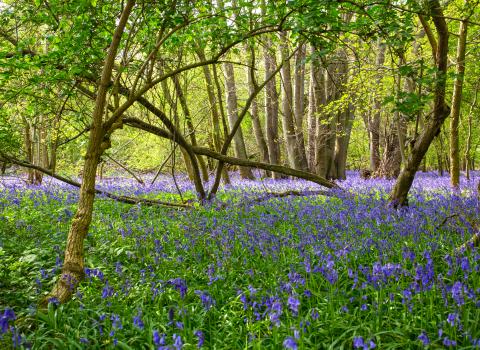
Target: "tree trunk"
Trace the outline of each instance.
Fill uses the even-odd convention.
[[[282,119],[282,123],[288,159],[291,168],[297,169],[301,169],[301,158],[297,142],[293,109],[293,96],[292,83],[291,70],[289,58],[288,40],[286,32],[282,32],[280,35],[282,58],[283,64],[281,69],[282,87],[283,85],[282,106],[283,110]]]
[[[374,105],[374,112],[372,117],[369,121],[370,151],[370,170],[374,173],[376,172],[380,164],[380,124],[382,104],[381,98],[379,96],[375,96]],[[382,76],[383,73],[381,73],[385,60],[385,54],[386,46],[379,38],[378,43],[378,50],[376,60],[376,64],[377,74],[376,81],[377,85],[381,84]]]
[[[329,114],[325,112],[324,107],[325,109],[327,95],[326,88],[326,74],[324,68],[313,64],[318,63],[312,61],[311,79],[313,82],[313,96],[311,96],[311,101],[309,101],[311,107],[314,111],[316,123],[316,129],[314,139],[316,145],[312,146],[315,150],[315,158],[314,165],[315,173],[318,175],[326,178],[328,176],[333,153],[329,143],[331,132],[331,119]]]
[[[465,70],[465,56],[467,32],[467,21],[461,20],[459,29],[456,58],[456,73],[453,92],[450,129],[450,168],[451,184],[453,188],[458,188],[459,184],[460,167],[459,144],[459,133],[458,131],[460,115],[460,111],[462,96],[463,83]],[[468,0],[465,1],[465,7],[468,3]]]
[[[408,205],[408,193],[413,182],[417,170],[433,139],[439,132],[444,121],[449,115],[450,109],[445,103],[445,96],[446,80],[448,57],[448,29],[439,0],[430,0],[429,4],[433,21],[437,32],[438,40],[438,47],[436,53],[436,60],[437,76],[435,80],[434,99],[433,115],[425,124],[425,128],[416,141],[406,163],[397,180],[390,196],[390,203],[395,207],[404,205]],[[431,52],[435,52],[433,46]]]
[[[187,130],[192,146],[198,146],[195,133],[195,129],[192,120],[189,108],[184,94],[178,78],[178,75],[174,75],[172,78],[174,82],[175,88],[176,93],[180,103],[184,116],[186,120]],[[197,160],[202,174],[203,181],[207,182],[209,178],[208,171],[205,161],[201,156],[197,156]]]
[[[337,119],[335,131],[335,144],[334,161],[333,166],[330,172],[330,176],[335,179],[346,179],[346,161],[349,141],[354,114],[352,105],[350,103],[347,107],[337,113]],[[338,58],[339,63],[337,65],[336,74],[338,77],[335,82],[337,87],[335,97],[337,100],[341,98],[345,92],[345,87],[347,83],[349,71],[347,53],[342,49],[338,54]]]
[[[280,164],[280,148],[278,134],[278,95],[276,87],[276,80],[274,76],[267,84],[265,90],[265,104],[266,126],[266,136],[269,155],[270,164]],[[269,77],[275,69],[275,57],[271,52],[272,47],[271,39],[267,38],[267,43],[264,48],[265,78]],[[272,173],[273,178],[280,178],[280,174]]]
[[[24,118],[25,129],[24,130],[24,141],[25,147],[26,157],[29,162],[33,164],[33,156],[31,132],[31,129],[29,121]],[[29,184],[33,184],[34,182],[34,173],[33,169],[28,169],[28,175],[27,180]]]
[[[203,65],[202,67],[204,75],[211,114],[212,120],[212,137],[214,148],[217,152],[220,152],[222,146],[221,141],[220,116],[217,104],[214,85],[211,74],[209,66]],[[230,181],[228,173],[225,167],[222,172],[222,176],[224,183],[228,184]],[[197,54],[201,61],[206,61],[205,53],[204,53],[203,49],[198,49]]]
[[[348,149],[351,133],[354,117],[354,108],[352,104],[350,104],[345,111],[341,112],[341,117],[340,121],[342,125],[341,132],[338,136],[338,130],[336,140],[334,161],[335,163],[336,174],[335,179],[346,179],[346,164]]]
[[[466,177],[469,181],[470,177],[470,170],[473,170],[471,155],[470,153],[471,149],[472,130],[473,112],[474,108],[476,107],[479,87],[478,83],[475,88],[474,97],[474,99],[470,107],[469,113],[468,116],[468,120],[467,139],[465,149],[466,171]]]
[[[169,88],[167,80],[161,81],[162,90],[167,104],[170,106],[171,113],[173,116],[175,126],[178,130],[180,127],[180,122],[177,110],[177,101],[173,98]],[[183,148],[180,148],[181,153],[184,161],[186,171],[191,182],[195,181],[195,173],[192,164],[191,158],[187,151]],[[163,70],[161,67],[160,70],[161,74],[163,74]]]
[[[318,71],[322,69],[316,65],[319,63],[312,60],[310,67],[309,90],[309,98],[307,126],[307,155],[308,169],[312,172],[319,168],[315,166],[316,160],[316,154],[321,154],[321,150],[317,150],[316,134],[318,133],[317,126],[317,117],[318,119],[317,110],[323,106],[319,106],[318,97],[319,86],[321,87],[322,82],[319,78]],[[317,156],[317,162],[324,159],[321,155],[319,159]],[[312,47],[312,55],[315,51]],[[320,173],[316,172],[321,176]],[[317,138],[319,140],[318,135]]]
[[[228,130],[225,113],[223,105],[222,94],[222,90],[220,85],[220,81],[217,72],[217,66],[213,65],[212,69],[213,73],[213,76],[217,92],[217,95],[222,126],[224,139],[227,139],[228,135]],[[222,171],[222,176],[224,180],[225,183],[229,184],[230,180],[229,175],[227,169],[223,170]]]
[[[109,140],[104,140],[105,132],[103,128],[103,117],[105,112],[107,92],[110,84],[114,62],[123,31],[136,0],[128,0],[122,12],[120,19],[113,36],[103,68],[92,117],[92,121],[84,166],[83,176],[78,205],[68,235],[61,275],[52,290],[43,301],[44,307],[53,297],[62,304],[70,299],[78,284],[84,277],[84,240],[88,232],[92,217],[97,166],[103,151],[109,147]]]
[[[306,154],[305,142],[303,128],[303,124],[305,109],[305,70],[306,48],[306,44],[301,44],[295,56],[294,90],[294,116],[296,128],[297,146],[300,158],[300,165],[302,170],[308,170],[308,162]]]
[[[224,63],[224,71],[226,87],[227,101],[227,110],[229,125],[232,130],[238,118],[238,112],[237,97],[235,81],[233,63]],[[234,136],[234,149],[236,157],[243,159],[247,159],[247,154],[243,134],[241,127],[239,127]],[[242,178],[249,179],[254,179],[254,177],[251,169],[247,167],[240,167],[240,173]]]
[[[390,121],[389,130],[385,132],[385,138],[384,151],[378,167],[376,173],[375,171],[374,177],[386,178],[388,179],[397,178],[400,172],[401,168],[401,156],[397,133],[398,129],[396,124],[394,121]]]
[[[262,128],[259,116],[259,112],[257,100],[258,99],[254,98],[251,104],[250,114],[251,116],[253,129],[258,149],[260,153],[262,162],[267,163],[269,162],[268,148]],[[246,73],[248,86],[250,95],[253,95],[255,91],[254,80],[254,76],[255,72],[252,65],[252,67],[246,67]],[[249,52],[250,47],[246,46],[246,53],[249,58],[249,62],[253,65],[254,63],[251,56],[253,56]],[[265,172],[265,176],[270,176],[270,173]]]

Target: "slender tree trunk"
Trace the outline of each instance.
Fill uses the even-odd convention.
[[[32,154],[33,164],[39,166],[43,166],[42,161],[42,154],[41,131],[41,117],[37,117],[34,122],[32,126],[32,132],[33,136],[32,145]],[[42,183],[43,175],[40,171],[34,170],[33,182],[35,185],[39,185]]]
[[[372,117],[369,121],[370,149],[370,170],[374,173],[376,172],[380,164],[380,122],[381,118],[382,102],[380,97],[376,95],[374,102],[374,112]],[[385,60],[385,54],[386,46],[379,38],[378,43],[378,50],[376,60],[376,69],[378,70],[376,80],[377,86],[381,83],[383,72],[382,74],[382,70]]]
[[[162,91],[165,97],[166,102],[170,107],[171,113],[173,116],[175,127],[180,131],[180,122],[177,110],[177,101],[173,98],[169,88],[167,80],[161,82]],[[184,161],[186,171],[190,181],[195,181],[195,173],[192,165],[192,161],[190,156],[185,148],[180,148],[181,153]],[[163,74],[163,70],[161,67],[160,70],[161,74]]]
[[[460,24],[458,41],[457,45],[456,62],[456,74],[453,93],[450,128],[450,165],[451,186],[458,189],[459,183],[460,168],[459,143],[459,133],[458,131],[460,115],[460,110],[462,98],[463,83],[465,70],[465,56],[467,32],[467,23],[464,19]],[[468,0],[466,0],[464,5],[468,5]]]
[[[336,135],[335,142],[334,166],[331,172],[332,178],[339,179],[346,179],[346,162],[348,147],[348,143],[350,138],[351,128],[354,116],[353,107],[350,103],[344,110],[337,113]],[[348,62],[348,57],[345,51],[341,50],[338,55],[339,60],[339,64],[337,64],[337,73],[338,79],[335,81],[338,87],[336,91],[336,100],[340,99],[344,93],[346,83],[347,85],[349,71]]]
[[[285,31],[280,34],[282,57],[283,64],[281,70],[281,74],[283,90],[282,101],[283,112],[282,117],[282,123],[288,159],[291,168],[297,169],[301,170],[301,158],[297,141],[298,141],[295,128],[293,105],[293,96],[291,70],[289,56],[288,39]]]
[[[233,63],[224,63],[224,71],[226,87],[227,99],[227,110],[229,125],[232,130],[238,118],[238,112],[237,97],[235,81]],[[243,134],[241,127],[239,127],[234,136],[234,149],[236,157],[243,159],[248,159]],[[251,169],[247,167],[240,167],[240,173],[242,178],[253,179],[254,177]]]
[[[319,92],[321,91],[322,81],[318,73],[322,69],[316,65],[319,63],[312,61],[310,65],[309,90],[309,98],[307,126],[307,155],[308,169],[312,172],[319,168],[315,166],[317,153],[321,158],[317,157],[317,161],[323,161],[322,151],[318,149],[316,139],[320,139],[319,135],[316,138],[317,130],[318,109],[324,106],[319,106]],[[315,51],[312,47],[312,55]],[[321,173],[316,172],[321,176]]]
[[[324,111],[324,108],[327,102],[326,79],[326,74],[324,69],[318,65],[312,66],[316,63],[312,61],[312,65],[311,78],[313,82],[313,96],[311,96],[312,100],[310,101],[311,107],[314,111],[316,118],[315,146],[311,146],[315,149],[315,173],[320,176],[325,178],[328,176],[333,153],[329,143],[331,131],[331,119],[329,114]]]
[[[470,107],[469,113],[468,116],[468,120],[467,139],[465,149],[466,171],[466,177],[469,181],[470,179],[470,170],[473,170],[472,164],[471,153],[470,155],[471,147],[472,131],[473,111],[476,106],[477,102],[478,92],[479,88],[479,84],[477,84],[475,88],[474,97],[474,99]]]
[[[205,79],[206,86],[211,113],[212,119],[212,137],[214,148],[219,153],[222,147],[221,140],[221,128],[220,123],[221,123],[219,111],[217,104],[215,93],[215,89],[210,70],[209,66],[205,65],[202,67]],[[225,184],[230,183],[228,172],[225,167],[222,172],[222,177]],[[201,61],[206,61],[205,53],[204,53],[203,49],[198,49],[197,54]]]
[[[443,123],[450,113],[450,109],[445,103],[445,95],[448,53],[448,29],[439,0],[430,0],[429,4],[433,21],[435,26],[438,38],[438,47],[436,53],[436,67],[438,71],[435,84],[433,114],[429,121],[425,124],[425,128],[416,141],[406,163],[397,180],[390,196],[390,203],[395,207],[404,205],[408,205],[408,193],[413,182],[416,172],[434,137],[438,134]],[[435,52],[433,46],[431,52]]]
[[[192,146],[197,146],[197,143],[195,131],[190,112],[183,90],[181,86],[177,75],[174,75],[172,78],[174,82],[176,93],[179,100],[185,119],[186,117],[187,130]],[[209,176],[207,167],[205,161],[201,156],[197,156],[197,160],[199,164],[200,169],[202,173],[202,177],[204,181],[208,181]]]
[[[219,78],[217,72],[217,66],[213,64],[212,68],[213,76],[216,88],[219,108],[223,133],[224,140],[226,140],[228,136],[228,129],[226,120],[225,111],[223,106],[222,91]],[[229,170],[226,169],[222,170],[222,176],[224,180],[225,183],[230,183],[230,179],[229,176],[228,171]],[[220,151],[223,146],[223,144],[220,149]]]
[[[104,140],[105,132],[103,128],[103,117],[105,112],[107,92],[110,84],[116,54],[120,43],[121,37],[134,4],[136,0],[128,0],[123,10],[113,36],[103,68],[92,117],[92,121],[84,166],[83,176],[78,204],[68,235],[61,275],[51,292],[43,301],[44,306],[50,299],[55,298],[62,304],[70,299],[78,284],[84,277],[84,240],[88,232],[92,217],[97,167],[102,153],[109,145],[109,140]]]
[[[340,138],[337,135],[337,141],[335,151],[335,163],[337,171],[337,179],[346,179],[346,165],[349,143],[355,114],[353,105],[349,104],[346,111],[343,112],[344,116],[343,123],[344,123],[343,132]]]
[[[33,164],[33,150],[31,133],[31,129],[29,121],[24,118],[24,141],[26,157],[28,161],[29,162]],[[34,182],[34,174],[33,169],[28,169],[27,172],[28,175],[27,180],[29,184],[33,184]]]
[[[306,154],[305,142],[303,128],[303,124],[305,109],[305,70],[306,48],[306,44],[301,44],[295,56],[294,90],[294,116],[296,129],[297,143],[297,147],[300,158],[300,165],[302,170],[308,170],[308,162]]]
[[[275,76],[267,84],[265,90],[265,104],[266,126],[266,136],[269,155],[270,164],[280,164],[280,150],[278,130],[278,96]],[[267,38],[267,43],[264,48],[265,78],[271,75],[275,68],[275,56],[271,53],[272,46],[271,39]],[[273,178],[281,178],[280,174],[272,173]]]
[[[262,162],[267,163],[269,162],[268,148],[264,134],[262,129],[261,122],[259,116],[259,110],[257,100],[258,99],[254,98],[251,104],[250,112],[252,120],[252,124],[255,137],[258,149],[260,153]],[[252,65],[252,67],[246,67],[246,73],[248,86],[250,95],[253,95],[255,91],[254,78],[255,70],[254,72],[253,65],[253,58],[249,51],[250,48],[247,46],[245,50],[248,57]],[[270,173],[265,172],[265,176],[270,176]],[[253,46],[251,49],[254,50]]]

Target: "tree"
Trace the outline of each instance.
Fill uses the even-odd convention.
[[[390,202],[395,207],[408,204],[408,193],[421,162],[434,138],[439,132],[444,121],[450,113],[450,109],[445,102],[445,95],[448,53],[448,38],[449,34],[442,8],[438,0],[433,0],[429,2],[429,8],[437,34],[438,47],[432,45],[432,55],[434,56],[437,70],[434,91],[434,103],[432,117],[426,123],[423,131],[415,142],[405,165],[400,174],[390,195]]]
[[[462,20],[459,27],[456,60],[456,74],[453,91],[451,117],[450,128],[450,164],[451,183],[454,188],[458,188],[459,184],[460,166],[459,137],[459,131],[458,131],[460,115],[460,110],[462,98],[463,83],[465,71],[465,58],[466,48],[467,30],[468,24],[466,20]],[[465,8],[468,4],[468,0],[465,0]]]

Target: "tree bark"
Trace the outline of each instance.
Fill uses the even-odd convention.
[[[184,116],[186,120],[187,130],[192,146],[197,146],[197,143],[195,131],[187,101],[177,75],[174,75],[172,78],[174,82],[175,90],[181,106]],[[207,182],[209,178],[208,171],[205,161],[202,157],[196,157],[202,174],[203,181]]]
[[[461,20],[459,29],[456,58],[456,74],[453,93],[450,128],[450,169],[451,183],[452,187],[457,188],[459,187],[460,166],[459,143],[459,134],[458,127],[459,129],[460,110],[462,98],[463,83],[465,71],[465,56],[467,32],[467,21]],[[468,0],[466,0],[464,5],[468,5]]]
[[[177,129],[180,127],[180,123],[177,111],[177,102],[172,96],[169,89],[167,79],[161,82],[162,91],[165,97],[166,102],[170,107],[171,112],[173,115],[174,122]],[[195,173],[192,164],[191,158],[186,149],[180,148],[181,153],[184,161],[186,171],[189,178],[192,182],[195,181]],[[162,68],[160,72],[163,72]],[[175,153],[172,155],[175,156]]]
[[[331,168],[330,177],[336,179],[346,179],[346,162],[348,147],[354,115],[353,111],[353,107],[350,103],[345,108],[337,113],[337,120],[335,130],[335,147],[333,167]],[[345,92],[345,87],[347,83],[349,71],[347,54],[345,50],[340,50],[337,58],[339,62],[337,65],[336,74],[338,77],[335,81],[336,87],[337,85],[335,96],[336,100],[340,99]]]
[[[276,85],[276,79],[272,78],[266,85],[265,94],[265,104],[266,126],[266,136],[269,155],[270,164],[280,164],[280,148],[278,136],[278,95]],[[264,48],[265,77],[267,78],[275,69],[275,56],[271,53],[272,47],[271,39],[267,38],[267,43]],[[272,174],[273,178],[279,178],[279,174]]]
[[[24,120],[24,144],[27,160],[31,163],[33,163],[33,153],[32,146],[31,129],[29,121],[25,118],[23,118]],[[28,175],[27,178],[28,183],[33,184],[34,182],[34,173],[33,169],[28,169],[27,172]]]
[[[88,232],[92,217],[97,167],[103,151],[110,146],[109,140],[104,138],[106,133],[103,127],[103,117],[105,112],[107,92],[110,84],[116,54],[129,16],[136,0],[128,0],[123,10],[112,39],[103,67],[92,117],[92,121],[84,166],[83,176],[78,204],[68,235],[61,275],[51,292],[47,296],[41,304],[46,305],[53,297],[61,303],[67,302],[71,297],[78,284],[84,277],[84,240]]]
[[[251,104],[250,114],[251,116],[253,129],[258,149],[260,153],[262,162],[267,163],[269,162],[268,148],[264,134],[262,130],[261,122],[259,116],[259,110],[257,100],[258,99],[254,98]],[[250,67],[246,67],[246,72],[249,94],[252,95],[255,93],[255,83],[254,76],[255,78],[254,61],[254,57],[250,54],[249,49],[254,50],[254,47],[250,48],[246,45],[246,53],[249,58],[249,61],[252,66]],[[265,173],[266,177],[271,175],[269,173]]]
[[[235,81],[233,63],[224,63],[224,72],[226,85],[227,103],[227,112],[230,129],[232,130],[238,118],[238,104]],[[240,126],[234,135],[234,149],[236,157],[239,158],[247,159],[247,153],[242,130]],[[240,173],[242,178],[249,179],[255,179],[250,168],[240,167]]]
[[[204,75],[207,93],[209,102],[209,106],[211,111],[212,123],[212,137],[214,148],[217,152],[220,152],[222,146],[221,143],[221,131],[220,127],[221,119],[217,105],[217,99],[215,93],[215,89],[209,66],[205,65],[202,67]],[[228,184],[230,181],[229,175],[226,169],[223,169],[222,176],[224,183]],[[201,61],[206,61],[205,53],[203,49],[199,48],[197,51],[197,54]]]
[[[289,57],[288,40],[286,32],[281,32],[280,35],[282,58],[282,64],[281,74],[283,90],[282,101],[283,114],[282,115],[282,122],[283,130],[286,146],[288,161],[291,168],[297,169],[301,169],[301,158],[297,142],[298,141],[295,126],[293,106],[293,97],[292,82],[290,62]]]
[[[311,172],[319,171],[319,166],[315,166],[318,161],[325,161],[322,150],[318,148],[319,143],[323,135],[319,137],[318,134],[318,128],[322,129],[324,125],[317,125],[317,119],[319,118],[319,114],[326,103],[325,76],[322,76],[323,70],[318,60],[312,59],[310,63],[309,82],[308,110],[307,129],[307,149],[306,151],[308,166]],[[312,57],[315,57],[316,51],[314,47],[311,47],[311,53]]]
[[[327,103],[326,78],[326,73],[324,69],[316,64],[312,60],[311,74],[311,78],[313,86],[313,96],[311,96],[310,107],[313,111],[316,123],[316,127],[315,134],[311,136],[312,130],[309,133],[309,149],[313,148],[315,152],[314,159],[314,165],[315,173],[318,175],[326,178],[329,174],[330,170],[330,165],[332,161],[333,150],[330,146],[331,130],[331,118],[329,114],[325,112],[325,107]],[[314,145],[310,145],[310,142],[314,142]]]
[[[471,152],[472,127],[473,115],[473,111],[476,106],[477,102],[478,92],[479,88],[479,84],[477,83],[474,93],[474,99],[470,107],[468,118],[467,139],[465,149],[466,177],[469,181],[470,179],[470,170],[473,170],[473,166],[470,152]]]
[[[425,128],[416,141],[413,147],[406,163],[398,178],[390,195],[390,203],[395,207],[408,205],[408,193],[413,182],[417,170],[434,137],[438,134],[443,123],[450,113],[450,109],[445,103],[445,96],[446,80],[448,57],[448,29],[439,0],[431,0],[429,4],[433,21],[435,26],[438,38],[438,46],[436,52],[436,62],[437,74],[435,83],[433,115],[425,124]],[[433,46],[431,52],[435,52]]]
[[[374,111],[373,115],[369,121],[370,149],[370,169],[372,173],[376,172],[380,164],[380,122],[381,118],[382,102],[380,96],[375,96],[374,105]],[[378,49],[376,60],[376,64],[377,74],[376,81],[377,85],[381,84],[383,67],[385,60],[385,55],[386,45],[379,40],[377,45]]]
[[[306,48],[305,44],[301,43],[295,56],[294,90],[294,116],[296,128],[297,146],[300,158],[300,166],[302,170],[308,170],[308,162],[306,154],[305,142],[303,128],[303,124],[305,109],[305,70]]]

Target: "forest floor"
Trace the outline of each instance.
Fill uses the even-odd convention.
[[[0,348],[70,349],[118,347],[124,349],[342,349],[401,349],[453,347],[463,349],[480,348],[480,252],[478,248],[455,250],[476,233],[480,209],[475,180],[462,179],[460,191],[451,191],[448,177],[440,177],[432,173],[418,174],[410,194],[410,207],[396,210],[386,204],[393,181],[363,179],[351,172],[347,180],[339,183],[345,192],[332,192],[332,196],[314,195],[320,186],[300,180],[241,181],[234,176],[232,185],[225,186],[212,204],[185,209],[123,204],[100,196],[96,200],[92,225],[86,241],[86,279],[80,286],[71,302],[58,306],[53,299],[47,310],[37,310],[36,302],[51,289],[61,266],[66,236],[76,205],[78,189],[46,179],[42,186],[29,186],[14,178],[0,178]],[[99,187],[114,193],[173,201],[195,199],[192,185],[181,177],[175,182],[165,176],[153,185],[142,186],[130,180],[114,178],[101,180]],[[271,198],[268,194],[289,190],[303,191],[308,195]]]

